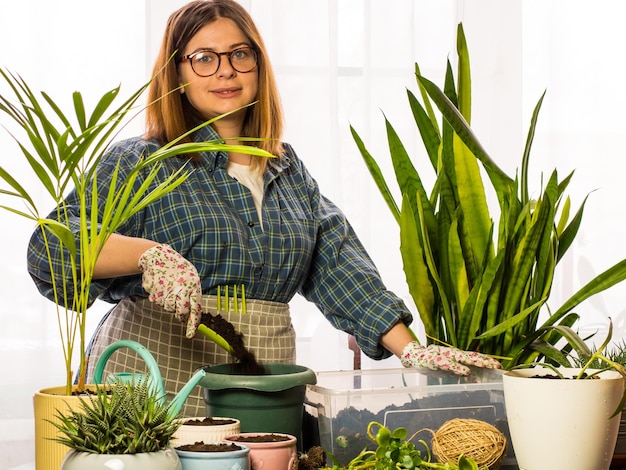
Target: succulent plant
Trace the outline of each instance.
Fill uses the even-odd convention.
[[[103,454],[133,454],[159,451],[169,446],[172,436],[181,425],[175,413],[171,412],[170,405],[150,386],[149,377],[130,382],[115,381],[111,384],[101,385],[96,388],[96,393],[92,395],[80,396],[80,405],[77,409],[64,412],[57,410],[54,422],[50,421],[62,434],[54,440],[80,452]]]

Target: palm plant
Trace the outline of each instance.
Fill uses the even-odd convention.
[[[518,175],[513,178],[502,171],[481,145],[471,129],[471,83],[469,54],[462,23],[457,28],[458,70],[456,84],[451,63],[448,59],[443,90],[420,74],[419,65],[415,64],[417,83],[423,103],[409,90],[409,103],[436,178],[431,190],[427,191],[420,176],[392,125],[385,119],[391,159],[403,200],[397,203],[378,165],[355,130],[351,128],[353,137],[377,186],[400,227],[400,248],[407,283],[423,324],[429,342],[443,343],[468,350],[475,350],[501,358],[506,368],[559,354],[560,348],[556,345],[562,335],[559,329],[544,328],[553,325],[572,327],[580,317],[573,310],[587,298],[626,279],[626,260],[622,260],[590,281],[557,309],[548,311],[547,319],[540,323],[540,314],[547,305],[557,265],[572,244],[580,226],[586,199],[572,216],[570,199],[565,193],[573,173],[560,180],[557,170],[553,170],[536,199],[530,199],[528,174],[530,154],[543,95],[534,109]],[[488,193],[481,173],[484,169],[498,202],[498,220],[496,224],[487,200]],[[440,111],[443,118],[439,124],[433,106]]]
[[[103,94],[90,114],[86,110],[81,92],[74,92],[72,114],[64,112],[46,92],[36,95],[21,77],[0,69],[0,74],[12,92],[11,96],[0,95],[0,110],[26,137],[12,135],[33,173],[20,180],[0,166],[0,179],[7,187],[0,189],[1,194],[18,203],[0,205],[5,210],[33,221],[45,241],[62,345],[66,371],[66,393],[71,394],[73,380],[72,359],[76,346],[80,357],[78,389],[83,389],[86,372],[86,314],[91,302],[90,291],[95,263],[106,241],[129,218],[180,185],[192,169],[186,166],[159,182],[158,176],[163,160],[179,155],[204,151],[234,151],[269,157],[273,156],[257,147],[242,145],[227,145],[218,139],[199,143],[180,142],[189,134],[221,117],[208,121],[142,159],[128,175],[121,176],[116,170],[111,181],[99,181],[96,168],[113,139],[133,111],[138,112],[137,102],[151,82],[145,84],[119,105],[113,106],[121,87],[115,88]],[[63,198],[73,185],[80,204],[79,222],[71,223]],[[48,218],[49,205],[43,214],[32,196],[42,190],[56,207],[55,217]],[[61,262],[61,256],[69,257],[67,267],[62,263],[62,277],[55,276],[54,266]],[[52,248],[52,238],[57,239],[60,253]]]

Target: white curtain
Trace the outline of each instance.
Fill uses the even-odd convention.
[[[490,155],[512,175],[519,166],[530,115],[537,99],[547,89],[531,163],[536,191],[540,190],[540,173],[547,175],[556,167],[562,176],[577,169],[569,193],[576,208],[591,191],[578,241],[557,274],[551,305],[555,306],[600,271],[626,256],[621,240],[626,233],[626,206],[622,201],[624,94],[620,92],[623,71],[622,46],[626,41],[620,21],[626,7],[620,0],[604,0],[597,2],[546,0],[393,0],[245,0],[241,3],[252,13],[263,34],[277,74],[286,116],[286,136],[319,182],[322,192],[343,208],[374,259],[388,288],[401,295],[411,307],[399,258],[397,228],[361,160],[348,128],[354,126],[387,174],[391,175],[382,113],[392,122],[420,169],[429,167],[408,107],[406,88],[415,91],[414,64],[418,60],[423,74],[440,85],[447,57],[454,61],[456,25],[463,21],[473,68],[473,127]],[[184,0],[111,0],[101,3],[72,0],[13,0],[0,6],[0,66],[24,76],[35,90],[45,90],[68,107],[72,91],[81,89],[92,106],[97,96],[121,83],[123,96],[147,80],[166,19]],[[4,387],[0,391],[0,452],[0,470],[33,460],[31,396],[35,390],[63,381],[62,358],[52,303],[40,297],[25,271],[25,249],[32,227],[15,216],[0,211],[1,242],[0,299],[0,373]],[[345,335],[332,329],[314,307],[299,299],[291,306],[298,335],[298,362],[318,370],[352,369],[352,358]],[[625,286],[621,285],[581,306],[582,326],[592,331],[605,328],[610,315],[616,323],[618,340],[624,335]],[[21,155],[4,130],[0,134],[0,166],[19,172]],[[396,359],[379,362],[364,360],[363,367],[399,367]],[[108,306],[98,304],[90,316],[91,330]],[[131,135],[141,132],[141,120],[131,123],[124,134]]]

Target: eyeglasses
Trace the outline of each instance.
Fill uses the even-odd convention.
[[[228,52],[216,52],[208,50],[203,50],[184,56],[183,59],[190,61],[193,72],[202,77],[206,77],[214,75],[218,71],[221,64],[221,57],[226,55],[232,68],[236,71],[242,73],[250,72],[257,66],[257,53],[252,47],[241,47]]]

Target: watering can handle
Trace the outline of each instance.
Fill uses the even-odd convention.
[[[158,396],[165,397],[165,390],[163,380],[158,365],[149,350],[139,343],[132,340],[118,340],[107,347],[100,356],[96,364],[94,372],[94,383],[99,384],[102,382],[103,374],[106,363],[114,352],[122,348],[129,348],[136,352],[147,364],[151,381],[157,388]]]

